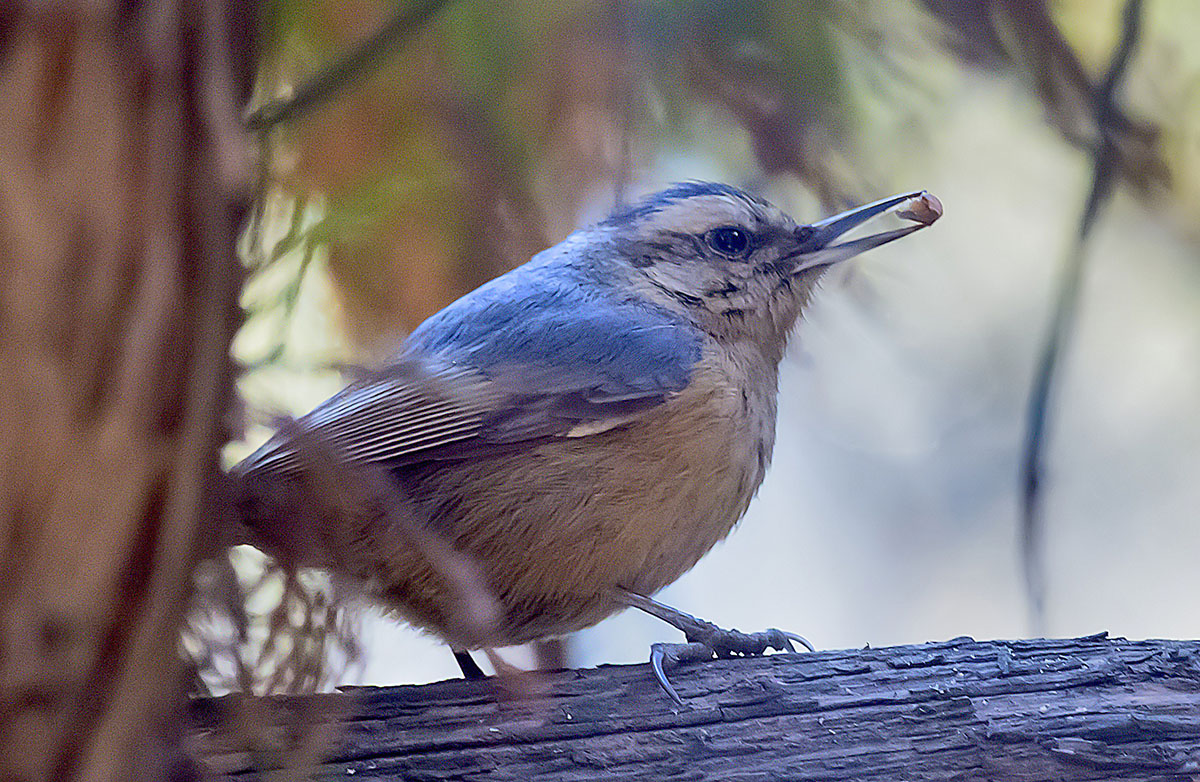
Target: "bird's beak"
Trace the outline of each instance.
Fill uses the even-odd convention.
[[[864,205],[798,229],[806,234],[801,241],[803,249],[793,273],[834,264],[913,233],[935,222],[943,213],[942,205],[936,197],[926,191],[921,191],[894,196]],[[835,244],[835,241],[856,227],[880,215],[893,211],[900,217],[917,224]]]

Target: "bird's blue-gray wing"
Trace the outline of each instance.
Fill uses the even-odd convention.
[[[550,438],[586,436],[626,423],[685,388],[702,350],[699,335],[671,312],[637,303],[599,299],[587,293],[587,286],[564,284],[556,288],[526,286],[502,277],[437,314],[411,335],[396,363],[354,383],[298,421],[298,428],[349,461],[399,465],[435,459],[454,459],[502,446],[517,446]],[[244,463],[243,470],[286,469],[297,461],[292,435],[281,434]],[[519,296],[521,288],[534,292]]]

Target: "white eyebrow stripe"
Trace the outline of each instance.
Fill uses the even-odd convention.
[[[700,233],[720,225],[735,224],[757,229],[763,221],[762,209],[741,199],[726,195],[704,194],[673,202],[645,218],[642,228],[654,231],[670,231],[688,233]]]

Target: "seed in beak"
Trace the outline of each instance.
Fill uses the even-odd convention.
[[[919,195],[915,196],[899,206],[895,213],[898,217],[925,225],[931,225],[943,215],[943,207],[939,199],[927,191],[922,191]]]

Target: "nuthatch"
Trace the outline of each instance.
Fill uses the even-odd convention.
[[[692,182],[675,185],[572,235],[524,265],[484,285],[428,319],[407,338],[391,364],[353,383],[279,434],[237,467],[244,521],[252,531],[280,528],[264,521],[279,510],[266,497],[305,468],[298,437],[309,432],[347,465],[372,465],[385,472],[418,521],[478,564],[501,609],[488,637],[456,637],[454,593],[419,553],[371,539],[370,525],[322,533],[327,550],[317,563],[370,582],[373,594],[408,620],[447,639],[464,663],[465,649],[523,643],[584,629],[628,605],[648,611],[684,630],[690,644],[653,646],[652,661],[663,688],[678,701],[662,667],[717,655],[764,653],[768,648],[789,649],[797,636],[775,630],[751,634],[724,631],[648,599],[690,569],[741,518],[768,469],[775,437],[778,368],[790,332],[825,268],[918,230],[942,214],[937,199],[924,192],[896,196],[805,226],[769,204],[728,185]],[[894,211],[917,224],[840,243],[842,235],[877,215]]]

